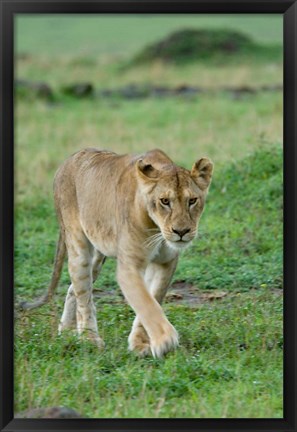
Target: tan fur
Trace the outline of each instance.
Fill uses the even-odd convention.
[[[98,333],[92,294],[92,284],[97,277],[106,257],[117,257],[117,279],[125,297],[135,312],[136,316],[129,338],[129,348],[141,355],[152,353],[154,357],[159,357],[179,344],[177,332],[167,319],[160,305],[166,293],[177,264],[179,252],[191,243],[197,233],[197,227],[204,205],[214,166],[208,158],[199,159],[190,171],[177,166],[160,150],[154,150],[139,156],[119,155],[112,152],[87,149],[72,155],[58,170],[54,182],[54,195],[61,231],[57,262],[63,260],[63,248],[64,240],[67,248],[69,271],[72,283],[68,291],[59,330],[76,328],[79,334],[83,334],[100,346],[104,344]],[[197,199],[196,203],[189,205],[189,199]],[[50,297],[53,291],[51,287]]]

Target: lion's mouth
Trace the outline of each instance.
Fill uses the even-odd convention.
[[[186,248],[191,244],[192,240],[183,240],[181,239],[176,241],[168,240],[167,241],[168,246],[176,250],[181,250]]]

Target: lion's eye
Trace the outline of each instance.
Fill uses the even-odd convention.
[[[189,204],[190,206],[194,205],[197,201],[197,198],[190,198],[189,200]]]
[[[160,200],[163,205],[168,206],[170,205],[170,202],[168,198],[161,198]]]

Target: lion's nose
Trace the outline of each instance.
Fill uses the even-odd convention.
[[[182,238],[183,236],[189,232],[190,232],[190,229],[186,228],[188,229],[178,230],[172,228],[172,231],[177,234]]]

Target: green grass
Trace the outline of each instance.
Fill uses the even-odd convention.
[[[282,84],[282,60],[280,55],[264,59],[237,57],[237,61],[221,64],[202,62],[181,67],[155,62],[149,65],[122,70],[123,60],[130,59],[140,49],[188,23],[190,28],[230,28],[244,31],[261,44],[281,45],[282,16],[231,16],[87,17],[17,17],[17,52],[29,54],[18,58],[15,71],[18,78],[44,81],[51,85],[57,95],[55,104],[33,98],[18,97],[15,106],[15,289],[16,301],[33,299],[43,292],[49,283],[58,231],[52,196],[52,182],[55,171],[66,157],[84,147],[107,148],[120,153],[139,152],[159,147],[177,163],[188,168],[201,156],[209,156],[215,163],[214,177],[200,224],[198,239],[181,256],[173,281],[187,283],[194,294],[222,291],[227,295],[219,300],[189,303],[169,297],[164,305],[166,313],[179,332],[181,347],[161,360],[139,359],[127,351],[127,339],[133,320],[131,308],[125,303],[115,280],[115,260],[108,259],[95,286],[99,331],[107,346],[102,353],[72,335],[56,336],[69,279],[65,264],[56,298],[52,303],[38,310],[18,315],[15,325],[15,410],[60,405],[71,407],[89,417],[237,417],[259,418],[282,417],[282,343],[282,239],[282,123],[283,109],[281,92],[262,92],[237,98],[218,90],[225,86],[254,86]],[[120,87],[131,83],[176,86],[186,84],[215,90],[192,98],[152,98],[131,101],[118,98],[76,100],[65,96],[58,90],[64,85],[81,81],[92,82],[96,89]]]
[[[282,417],[282,333],[281,329],[282,311],[282,300],[265,288],[254,293],[231,296],[217,304],[207,304],[197,309],[190,309],[182,306],[166,305],[165,309],[170,319],[180,331],[181,348],[162,360],[138,359],[128,352],[126,341],[133,319],[130,308],[123,304],[98,304],[99,328],[106,342],[106,348],[103,353],[69,335],[57,338],[56,331],[59,307],[43,308],[37,313],[18,322],[16,328],[16,410],[23,410],[29,407],[59,405],[72,407],[88,417],[198,417],[202,418],[217,417]]]

